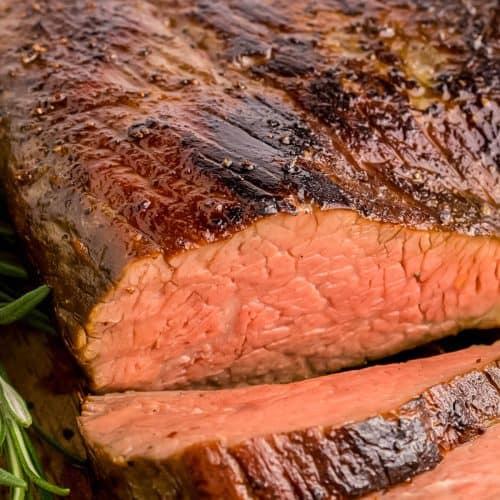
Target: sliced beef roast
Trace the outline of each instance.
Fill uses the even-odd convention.
[[[186,498],[229,499],[319,499],[355,497],[389,487],[435,467],[441,460],[444,453],[479,434],[500,418],[500,341],[491,346],[477,347],[429,358],[341,373],[289,384],[264,385],[214,391],[176,391],[110,394],[90,397],[84,402],[80,426],[96,466],[97,474],[103,479],[106,493],[120,499]]]
[[[54,290],[57,311],[69,346],[87,372],[95,390],[156,389],[206,383],[289,380],[363,363],[469,327],[486,328],[500,325],[500,86],[499,5],[497,0],[392,0],[346,1],[132,0],[33,2],[5,0],[0,5],[0,158],[12,213],[37,265]]]
[[[402,485],[382,493],[375,494],[369,498],[373,500],[427,500],[431,499],[448,500],[497,500],[500,496],[500,466],[499,461],[500,439],[500,425],[497,424],[480,437],[451,451],[439,465],[431,471],[421,475],[408,484]]]

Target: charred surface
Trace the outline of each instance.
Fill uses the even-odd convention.
[[[377,416],[335,428],[327,427],[312,427],[292,432],[272,434],[229,445],[217,441],[197,444],[172,457],[154,460],[140,457],[121,465],[105,456],[99,459],[102,475],[109,491],[110,484],[120,498],[159,498],[302,499],[316,500],[336,498],[341,499],[354,498],[404,482],[421,473],[436,467],[448,451],[484,432],[486,428],[498,422],[500,417],[500,365],[496,362],[481,369],[458,376],[446,383],[435,385],[391,413]],[[120,480],[126,471],[127,481]]]
[[[473,372],[446,385],[433,387],[414,402],[410,403],[409,407],[418,406],[426,421],[426,425],[431,429],[439,442],[441,449],[448,450],[461,443],[469,440],[483,431],[485,422],[497,419],[500,414],[500,401],[497,387],[488,373],[498,377],[498,367],[494,365],[483,372]]]
[[[399,200],[376,206],[365,195],[368,187],[358,184],[350,184],[350,205],[364,215],[383,214],[388,220],[420,226],[426,224],[457,229],[467,220],[488,217],[487,226],[491,228],[492,207],[488,196],[483,199],[484,187],[465,186],[464,181],[471,172],[485,179],[495,193],[498,189],[498,140],[490,131],[498,126],[498,110],[492,100],[498,99],[498,35],[495,21],[498,15],[498,4],[492,2],[469,6],[438,2],[379,2],[363,3],[363,8],[348,7],[343,2],[331,2],[326,5],[282,7],[288,16],[288,35],[276,35],[277,30],[266,23],[259,35],[268,42],[268,56],[237,64],[273,86],[284,89],[306,113],[329,125],[324,132],[333,141],[327,151],[339,151],[339,159],[322,152],[324,173],[341,186],[357,177],[348,173],[344,164],[351,166],[383,198],[396,193]],[[223,33],[227,50],[233,54],[233,25],[223,28],[221,19],[214,21],[211,12],[202,10],[206,24]],[[494,205],[498,210],[498,194],[494,194]],[[408,211],[398,212],[395,208],[409,207]],[[239,10],[233,5],[233,14]]]
[[[82,322],[97,297],[107,291],[131,258],[160,253],[167,255],[232,235],[260,218],[280,212],[293,213],[316,206],[323,209],[350,208],[371,219],[410,226],[499,236],[499,191],[499,10],[497,1],[342,2],[259,2],[219,1],[82,2],[66,1],[29,3],[7,1],[1,7],[1,154],[5,159],[3,171],[18,226],[59,297],[59,308],[66,324]],[[80,268],[78,294],[61,293],[75,268]]]
[[[372,491],[376,491],[405,480],[420,472],[434,467],[441,459],[438,447],[427,434],[420,420],[414,417],[391,420],[375,417],[364,422],[349,425],[339,429],[326,430],[312,429],[287,435],[258,439],[238,446],[232,451],[248,479],[254,495],[258,498],[300,498],[323,499],[334,497],[355,497]]]
[[[407,480],[417,474],[433,468],[440,462],[443,453],[483,432],[486,427],[497,421],[500,416],[500,393],[496,384],[492,382],[493,377],[498,377],[498,366],[494,364],[481,371],[474,371],[450,381],[433,387],[389,416],[372,418],[362,422],[350,424],[338,429],[308,429],[303,431],[254,439],[229,449],[236,459],[247,480],[252,493],[257,498],[352,498],[383,489]]]

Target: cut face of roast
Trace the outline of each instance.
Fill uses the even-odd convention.
[[[155,389],[193,384],[209,380],[220,385],[249,381],[284,381],[360,364],[469,327],[495,327],[500,319],[499,270],[500,246],[496,240],[439,232],[422,232],[392,225],[369,222],[349,211],[336,210],[296,216],[280,215],[261,221],[230,239],[176,255],[168,264],[160,257],[131,264],[116,288],[93,311],[87,331],[82,333],[78,353],[90,368],[97,389],[102,390],[151,387]]]
[[[111,490],[118,498],[285,498],[352,498],[390,487],[436,466],[447,452],[480,434],[500,419],[500,342],[491,346],[478,347],[406,363],[372,367],[283,385],[266,385],[214,391],[176,391],[111,394],[89,397],[83,405],[80,428],[108,494]]]
[[[498,2],[479,0],[468,2],[436,0],[425,3],[395,0],[385,2],[303,1],[163,1],[48,2],[40,9],[11,0],[0,5],[0,113],[0,159],[2,176],[15,223],[44,279],[53,287],[56,310],[67,343],[98,392],[293,380],[363,363],[470,327],[488,328],[500,325],[500,178]]]

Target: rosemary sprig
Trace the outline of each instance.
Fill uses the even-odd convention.
[[[21,500],[33,498],[33,487],[38,488],[40,500],[51,500],[53,495],[66,496],[70,493],[70,489],[60,487],[47,481],[43,471],[35,449],[26,431],[33,423],[27,404],[10,383],[4,370],[0,367],[0,456],[6,456],[9,471],[0,467],[0,485],[10,488],[10,500]],[[9,226],[0,221],[0,241],[9,253],[0,253],[0,326],[22,320],[43,331],[52,333],[54,330],[47,315],[35,308],[50,294],[50,287],[42,285],[16,298],[9,279],[25,279],[29,276],[27,270],[16,262],[14,251],[15,234]]]
[[[22,267],[14,263],[6,261],[0,261],[0,275],[12,277],[16,278],[27,279],[28,275],[27,271]]]
[[[26,481],[20,478],[15,475],[8,472],[3,469],[0,469],[0,484],[6,485],[11,487],[15,487],[25,489],[28,487]]]
[[[52,324],[50,319],[48,315],[42,312],[37,309],[33,309],[21,319],[22,322],[42,332],[51,334],[52,335],[56,335],[56,331]],[[4,305],[9,302],[13,301],[14,299],[11,295],[0,289],[0,307]]]
[[[31,416],[23,399],[7,381],[3,370],[0,374],[0,418],[2,422],[2,427],[5,427],[5,441],[3,445],[6,449],[11,472],[0,470],[0,484],[10,486],[12,491],[12,498],[23,499],[28,481],[34,484],[44,491],[66,497],[69,493],[69,489],[60,487],[47,481],[41,472],[38,459],[32,460],[36,455],[33,445],[24,429],[30,426],[32,422]]]
[[[47,297],[50,292],[50,288],[46,285],[42,285],[37,288],[8,303],[0,308],[0,325],[8,324],[17,321],[22,318]]]

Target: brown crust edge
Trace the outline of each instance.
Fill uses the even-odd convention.
[[[140,459],[127,462],[112,460],[103,449],[92,449],[94,460],[98,463],[105,491],[113,491],[121,498],[160,498],[185,499],[189,498],[262,499],[301,499],[354,498],[391,487],[437,466],[447,451],[481,434],[500,419],[500,360],[480,370],[474,370],[454,378],[449,382],[435,385],[389,414],[375,416],[360,422],[350,423],[338,428],[316,427],[285,433],[258,437],[230,446],[217,441],[192,446],[176,456],[163,460]]]

